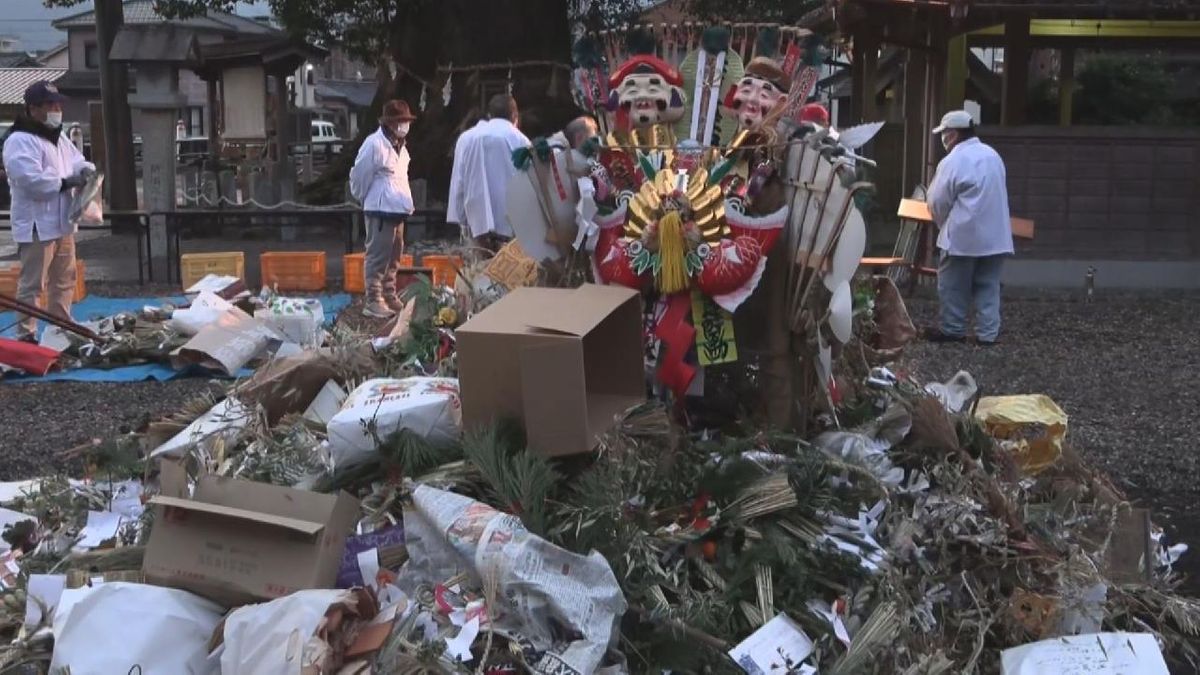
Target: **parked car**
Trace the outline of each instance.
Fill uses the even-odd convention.
[[[312,134],[311,141],[315,146],[331,146],[327,150],[337,154],[342,151],[343,140],[337,134],[336,129],[333,123],[327,121],[317,120],[313,120],[311,123]],[[319,147],[314,150],[326,150],[326,147]]]

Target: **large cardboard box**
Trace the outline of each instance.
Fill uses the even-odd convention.
[[[641,299],[637,291],[617,286],[586,285],[575,289],[517,288],[475,316],[455,332],[464,425],[466,429],[479,428],[505,416],[522,420],[530,448],[550,456],[588,452],[613,424],[615,415],[645,399]]]
[[[205,475],[198,483],[192,499],[164,496],[153,497],[155,517],[142,568],[148,583],[187,590],[229,606],[272,599],[305,589],[333,587],[347,536],[353,532],[360,514],[358,501],[345,492],[330,495],[248,481]]]

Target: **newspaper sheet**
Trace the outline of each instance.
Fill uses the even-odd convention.
[[[525,530],[519,519],[466,497],[422,485],[413,491],[413,508],[405,511],[404,526],[409,559],[399,578],[401,588],[411,596],[420,584],[440,584],[460,573],[467,573],[477,583],[496,583],[498,607],[492,607],[497,629],[526,638],[540,655],[531,665],[535,673],[547,675],[581,675],[598,671],[606,652],[617,637],[616,626],[627,607],[616,578],[604,557],[594,552],[587,557],[568,552]]]

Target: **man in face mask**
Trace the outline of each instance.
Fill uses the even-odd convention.
[[[968,112],[958,110],[947,113],[932,133],[939,136],[947,154],[939,164],[928,192],[928,204],[939,233],[937,243],[941,256],[938,269],[938,290],[940,306],[940,326],[930,331],[928,337],[931,341],[960,342],[966,339],[970,308],[974,303],[976,343],[983,347],[996,344],[1000,329],[1000,278],[1004,259],[1014,252],[1004,164],[997,152],[976,137],[975,123]]]
[[[360,148],[349,177],[352,196],[363,203],[366,228],[365,278],[366,284],[366,301],[363,311],[364,315],[375,318],[390,318],[403,306],[396,292],[395,280],[404,248],[404,223],[414,209],[408,174],[410,157],[405,144],[412,122],[417,118],[410,111],[408,104],[400,99],[384,104],[379,130],[367,137]]]
[[[49,81],[39,81],[29,86],[24,93],[25,111],[15,122],[3,145],[3,161],[12,196],[11,215],[13,238],[17,242],[21,268],[16,298],[29,304],[35,304],[44,291],[49,293],[47,311],[64,319],[69,319],[76,281],[75,240],[76,225],[69,220],[69,213],[75,190],[83,186],[95,171],[95,166],[86,161],[74,144],[62,134],[62,104],[65,99]],[[26,315],[18,328],[18,339],[35,342],[36,320]]]

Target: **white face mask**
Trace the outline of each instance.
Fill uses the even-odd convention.
[[[410,122],[402,122],[397,125],[396,130],[396,134],[400,137],[404,137],[408,134],[411,124]]]
[[[52,128],[57,128],[61,127],[63,119],[63,113],[60,111],[51,111],[47,113],[45,124]]]

